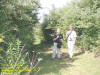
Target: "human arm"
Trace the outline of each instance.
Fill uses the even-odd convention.
[[[53,39],[53,41],[55,41],[60,37],[55,35]]]
[[[74,45],[76,42],[77,35],[76,32],[74,32]]]
[[[63,35],[61,33],[60,41],[63,42]]]

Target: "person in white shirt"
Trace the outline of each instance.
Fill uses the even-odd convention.
[[[76,39],[77,36],[75,31],[74,30],[72,25],[69,26],[69,31],[66,32],[67,43],[68,47],[68,53],[70,58],[72,58],[74,49],[74,47]]]

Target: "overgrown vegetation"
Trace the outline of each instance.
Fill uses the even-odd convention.
[[[23,75],[37,74],[40,69],[34,72],[32,67],[36,67],[42,59],[37,56],[40,54],[38,51],[47,47],[52,43],[52,38],[55,33],[57,28],[61,28],[64,38],[63,47],[66,47],[66,39],[65,35],[67,30],[68,30],[69,25],[72,24],[73,25],[78,36],[76,44],[79,49],[79,50],[86,51],[94,52],[96,56],[99,54],[100,50],[100,45],[99,47],[100,41],[100,1],[98,0],[82,0],[78,1],[78,2],[73,0],[71,3],[66,6],[65,6],[62,8],[56,9],[54,6],[53,8],[50,12],[50,14],[45,16],[44,22],[41,25],[39,22],[37,15],[38,15],[38,11],[40,7],[39,1],[37,0],[0,0],[0,68],[1,74],[6,74],[9,72],[2,71],[2,65],[3,66],[8,64],[10,67],[12,63],[12,67],[11,69],[6,67],[4,70],[18,70],[18,65],[20,68],[19,70],[21,71],[16,72],[16,75]],[[24,66],[29,67],[30,71],[23,71],[22,72],[21,67],[26,67]],[[10,73],[12,74],[15,72],[13,71]],[[47,61],[47,60],[48,59],[44,60]],[[16,66],[13,65],[15,64]]]
[[[67,29],[68,31],[68,27],[71,23],[73,25],[76,31],[78,36],[77,40],[77,44],[76,44],[80,50],[84,51],[89,50],[87,51],[97,52],[95,51],[100,51],[100,45],[99,47],[100,40],[99,35],[100,37],[100,20],[99,22],[100,16],[100,1],[98,0],[80,0],[79,2],[75,1],[73,1],[68,5],[64,7],[59,9],[55,9],[55,7],[52,9],[50,15],[47,16],[44,21],[43,25],[46,25],[43,27],[44,31],[45,31],[44,33],[45,35],[46,36],[50,35],[52,38],[53,33],[55,32],[58,27],[60,27],[62,31],[64,38],[66,38],[65,36]],[[64,40],[64,46],[66,46],[66,42]],[[49,33],[47,34],[45,34],[46,31],[47,32]],[[49,40],[47,39],[48,42],[50,39],[50,37]],[[53,31],[52,33],[50,32]],[[45,37],[47,38],[49,38],[47,37]]]
[[[15,75],[30,75],[31,71],[34,74],[35,74],[35,72],[38,72],[38,69],[34,71],[34,70],[30,68],[37,67],[40,60],[40,58],[38,62],[38,58],[39,53],[35,50],[34,49],[34,30],[38,22],[38,18],[37,16],[38,12],[38,8],[40,8],[40,5],[38,0],[0,0],[0,64],[1,74],[4,75],[10,75],[14,74]],[[26,69],[22,67],[27,67],[27,69]],[[28,71],[29,69],[30,71]]]

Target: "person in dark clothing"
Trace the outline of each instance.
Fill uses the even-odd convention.
[[[57,29],[57,33],[58,34],[54,35],[53,39],[54,43],[53,54],[52,53],[52,58],[55,58],[56,54],[56,49],[57,51],[57,57],[60,58],[61,58],[61,46],[63,38],[63,36],[62,36],[60,28]]]

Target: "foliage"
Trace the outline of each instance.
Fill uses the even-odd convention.
[[[25,50],[25,45],[22,45],[21,41],[17,39],[18,40],[13,40],[13,41],[8,43],[7,51],[4,50],[0,51],[0,58],[1,72],[2,75],[6,74],[13,75],[11,74],[18,75],[26,75],[24,74],[30,75],[31,72],[35,74],[36,73],[39,71],[39,68],[37,68],[38,65],[42,59],[38,57],[39,53],[37,52],[35,52],[35,51],[30,54],[29,50],[28,53],[26,48]]]
[[[92,51],[94,50],[93,47],[97,48],[95,47],[100,46],[96,43],[97,41],[100,42],[99,38],[100,34],[99,36],[100,32],[100,20],[99,22],[100,16],[99,17],[100,11],[100,1],[98,0],[79,0],[81,1],[76,2],[78,1],[72,1],[69,5],[62,8],[55,10],[54,7],[51,11],[50,15],[48,15],[48,18],[50,19],[44,20],[44,23],[42,24],[47,23],[45,26],[50,30],[54,30],[53,34],[54,33],[55,33],[56,30],[59,26],[61,29],[64,37],[64,41],[66,37],[65,38],[66,31],[67,31],[70,24],[72,24],[74,26],[75,30],[76,31],[78,36],[77,39],[77,43],[76,43],[79,48],[84,51],[84,50],[88,50]],[[52,35],[52,33],[50,33],[47,35]],[[47,34],[43,33],[45,34],[46,37]],[[65,41],[64,44],[65,46]]]
[[[35,30],[34,29],[38,26],[36,26],[38,22],[38,18],[37,16],[38,12],[38,8],[40,8],[40,5],[38,0],[0,0],[0,71],[1,69],[2,64],[6,64],[10,67],[11,66],[12,68],[11,69],[6,67],[5,69],[4,67],[4,70],[8,70],[8,71],[12,69],[13,70],[17,70],[17,68],[15,67],[18,67],[18,65],[21,69],[24,65],[24,67],[32,67],[37,66],[40,60],[38,61],[37,53],[38,54],[40,53],[36,52],[33,53],[32,51],[34,51],[34,37],[35,39],[34,34]],[[17,72],[16,75],[22,75],[21,73],[24,71],[21,70]],[[6,74],[9,72],[3,72],[2,70],[2,74]],[[29,72],[25,71],[28,73],[26,74],[28,75],[29,75],[31,71]],[[14,74],[14,72],[12,71],[9,73]],[[19,65],[21,65],[23,66],[19,66]],[[30,53],[30,58],[29,56]],[[11,65],[12,63],[12,67]],[[16,66],[14,66],[15,64]],[[24,73],[23,75],[24,75],[25,75]]]
[[[35,24],[38,23],[37,12],[37,11],[39,7],[39,5],[38,7],[39,3],[38,0],[26,0],[28,1],[22,0],[15,0],[17,1],[13,0],[7,0],[7,1],[5,0],[1,0],[0,3],[0,15],[1,13],[0,18],[0,31],[2,34],[2,31],[5,36],[6,37],[10,38],[5,40],[8,41],[6,40],[10,41],[14,38],[18,38],[23,42],[21,43],[26,44],[26,47],[31,49],[32,47],[32,45],[34,41],[33,42],[34,36],[33,38],[34,34],[33,36],[34,31],[33,28],[35,28]]]

